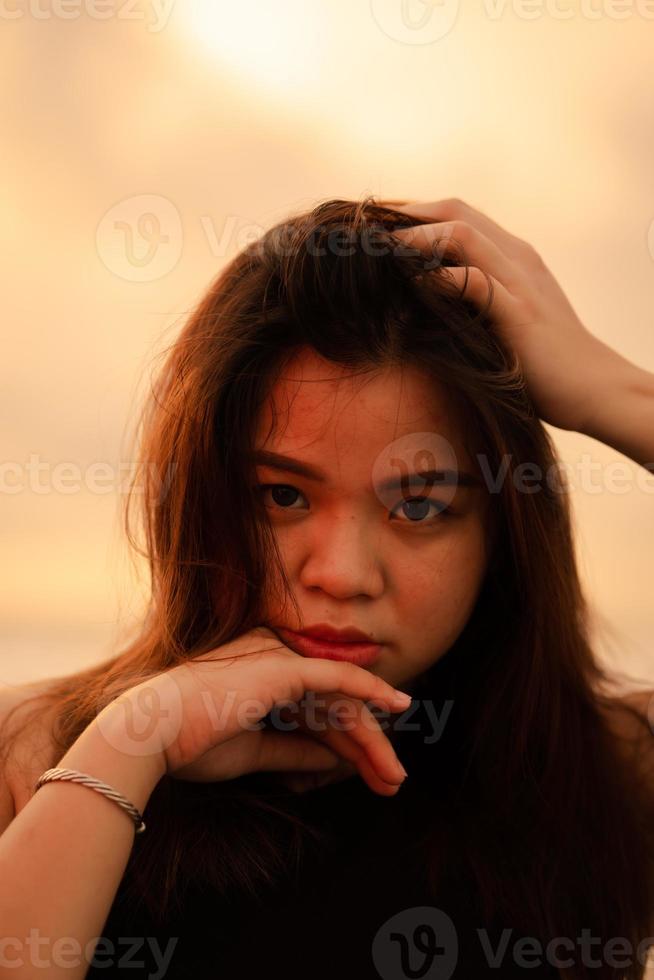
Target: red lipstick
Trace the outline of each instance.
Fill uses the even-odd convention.
[[[347,661],[363,667],[372,665],[377,659],[381,651],[382,645],[371,641],[364,633],[352,627],[339,630],[326,624],[317,624],[299,632],[280,628],[276,628],[285,644],[300,654],[307,657]]]

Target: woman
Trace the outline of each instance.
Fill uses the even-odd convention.
[[[137,965],[149,976],[259,975],[262,969],[314,976],[493,976],[641,977],[654,933],[654,810],[647,698],[617,697],[589,644],[587,611],[576,568],[568,500],[554,447],[541,421],[592,435],[650,469],[654,454],[654,379],[586,331],[535,250],[459,200],[410,205],[368,200],[327,202],[274,228],[236,257],[211,285],[171,349],[143,418],[140,450],[145,547],[152,578],[152,602],[138,635],[117,657],[76,675],[48,681],[43,691],[6,716],[5,767],[15,809],[0,840],[0,915],[14,938],[36,925],[49,935],[74,937],[87,957],[50,971],[70,977]],[[133,805],[148,827],[138,836],[113,801],[59,780],[33,787],[48,766],[97,776]],[[226,706],[226,693],[254,702],[254,730],[232,720],[211,726],[200,710],[200,686],[213,713]],[[368,644],[338,646],[328,629],[357,629]],[[12,975],[30,975],[25,944],[17,938]],[[411,706],[392,701],[392,687],[412,693]]]

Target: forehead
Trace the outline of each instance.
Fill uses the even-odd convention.
[[[412,366],[404,365],[356,371],[326,360],[310,349],[304,348],[283,368],[260,412],[256,429],[255,449],[264,448],[278,452],[299,455],[306,461],[314,461],[325,468],[346,461],[355,468],[369,466],[394,442],[418,433],[430,433],[434,438],[424,437],[431,446],[450,445],[459,463],[472,465],[456,409],[444,388]]]

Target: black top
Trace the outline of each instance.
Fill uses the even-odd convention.
[[[460,895],[433,897],[426,884],[419,849],[387,837],[382,843],[379,830],[393,824],[390,814],[401,810],[406,784],[392,799],[376,795],[356,776],[332,786],[302,794],[299,809],[315,811],[338,827],[337,846],[314,850],[305,858],[298,886],[289,882],[268,894],[262,904],[243,899],[226,902],[197,886],[186,897],[183,914],[170,921],[166,929],[157,928],[146,913],[136,914],[121,904],[119,891],[102,934],[106,941],[98,944],[88,976],[140,976],[196,980],[282,976],[289,978],[381,978],[514,977],[559,977],[544,955],[537,956],[533,943],[514,946],[520,937],[514,930],[484,932],[483,922],[475,923],[473,906],[461,905]],[[522,961],[513,956],[522,950]]]
[[[258,901],[234,890],[228,899],[197,881],[186,892],[181,913],[172,915],[165,928],[157,927],[144,908],[124,899],[124,877],[104,927],[87,976],[119,976],[198,980],[279,976],[290,978],[387,978],[393,980],[408,978],[559,977],[542,943],[540,955],[537,937],[518,943],[524,935],[509,924],[483,922],[476,906],[474,884],[458,859],[449,860],[448,838],[458,818],[448,790],[448,775],[444,767],[435,792],[427,792],[418,755],[401,749],[413,735],[399,734],[396,749],[410,775],[394,797],[381,797],[357,775],[325,787],[300,794],[284,791],[285,804],[326,834],[320,845],[310,839],[298,870],[293,871],[291,857],[287,878],[261,892]],[[436,887],[430,887],[423,836],[426,829],[443,841],[443,870]],[[176,790],[195,800],[210,800],[212,784],[177,782]],[[148,833],[156,839],[157,825],[145,807],[146,832],[135,839],[134,849]],[[228,846],[221,834],[216,833],[216,847]],[[422,748],[435,756],[437,743]]]

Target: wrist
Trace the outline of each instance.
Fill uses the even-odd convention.
[[[148,735],[138,711],[133,710],[130,692],[126,693],[102,709],[57,763],[56,767],[74,769],[104,781],[121,793],[142,812],[152,792],[166,771],[165,759],[157,736]]]
[[[604,352],[592,369],[594,383],[579,431],[612,447],[643,465],[651,464],[654,456],[654,374],[640,367],[609,348]]]
[[[589,436],[601,424],[609,393],[614,389],[618,378],[624,370],[625,365],[629,363],[615,350],[596,337],[592,337],[592,342],[583,350],[576,353],[577,365],[577,389],[580,397],[574,423],[570,429]]]

